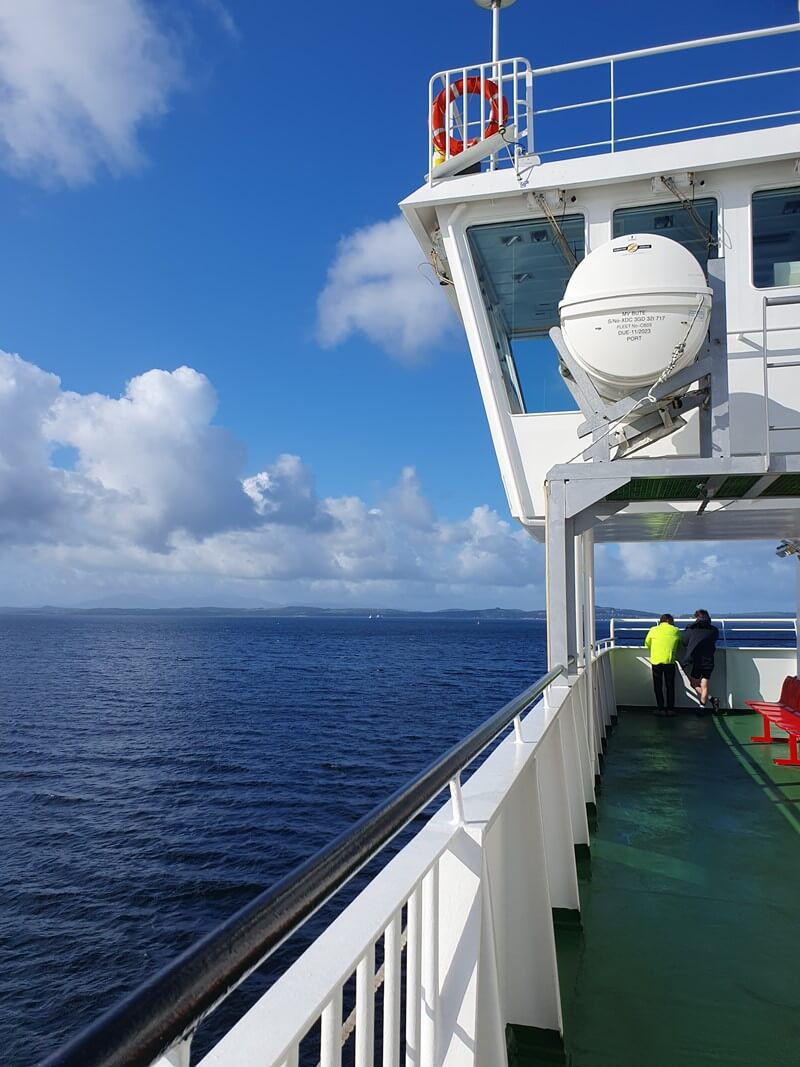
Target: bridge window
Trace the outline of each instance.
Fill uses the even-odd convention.
[[[494,335],[499,363],[512,413],[564,410],[574,410],[576,406],[558,371],[557,354],[547,335],[550,328],[559,324],[558,306],[576,262],[585,257],[585,216],[577,214],[557,216],[558,230],[546,219],[538,218],[472,227],[468,231],[468,237]]]
[[[753,284],[758,288],[765,288],[800,285],[800,186],[788,189],[764,191],[753,194],[752,202]]]
[[[647,233],[659,234],[681,244],[694,254],[706,273],[709,258],[717,258],[718,206],[714,198],[693,199],[691,212],[676,200],[663,204],[623,208],[613,213],[613,237],[620,237],[628,234]]]

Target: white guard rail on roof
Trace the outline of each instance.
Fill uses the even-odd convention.
[[[531,126],[532,100],[532,82],[530,65],[526,59],[514,58],[493,63],[485,63],[438,73],[431,78],[429,85],[428,131],[429,174],[435,178],[435,167],[457,155],[467,146],[484,140],[498,129],[518,131]],[[525,151],[526,141],[509,138],[507,149],[491,156],[488,164],[491,170]]]
[[[429,83],[428,181],[435,182],[437,165],[460,151],[460,143],[485,140],[491,117],[491,82],[500,86],[508,111],[507,125],[515,130],[512,144],[490,156],[488,167],[518,166],[520,156],[560,157],[639,147],[662,141],[776,125],[800,115],[800,67],[796,48],[787,47],[785,36],[800,31],[799,23],[678,43],[533,69],[524,57],[438,72]],[[670,71],[661,57],[684,53],[703,48],[704,69],[715,72],[714,78],[687,78],[680,68]],[[444,127],[435,127],[431,120],[437,100],[444,106]],[[561,142],[557,133],[563,130],[577,139]],[[689,116],[691,121],[675,122],[675,115]],[[543,96],[546,106],[535,105]],[[433,144],[438,132],[439,148]]]
[[[450,804],[444,806],[338,917],[201,1062],[200,1067],[296,1067],[310,1056],[323,1067],[340,1067],[347,1042],[347,1062],[360,1067],[428,1067],[506,1063],[505,1028],[510,1023],[556,1030],[562,1029],[552,908],[579,908],[574,845],[589,843],[586,803],[593,802],[602,741],[616,709],[608,654],[597,657],[570,687],[554,687],[499,744]]]

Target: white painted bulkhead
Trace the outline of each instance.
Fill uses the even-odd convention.
[[[774,700],[780,692],[784,678],[796,672],[796,650],[792,648],[763,648],[729,647],[716,650],[711,689],[723,708],[730,710],[747,711],[746,700]],[[645,647],[616,647],[611,658],[616,698],[621,706],[652,708],[654,702],[651,664]],[[693,709],[698,704],[680,668],[676,680],[676,709]]]
[[[610,659],[619,651],[612,648],[596,657],[570,687],[553,686],[500,743],[461,789],[460,803],[445,804],[205,1056],[197,1067],[298,1066],[302,1039],[315,1024],[321,1024],[320,1067],[342,1067],[342,1044],[354,1039],[356,1067],[376,1066],[374,1034],[381,1025],[380,1060],[385,1067],[500,1067],[507,1063],[506,1028],[509,1022],[559,1032],[563,1031],[552,909],[580,909],[575,847],[590,842],[586,805],[593,803],[602,745],[616,710]],[[343,1018],[343,987],[356,974],[355,1006],[351,1018]],[[400,1000],[405,1004],[405,1031],[401,1031]],[[383,950],[384,966],[376,973],[376,956]]]
[[[719,253],[725,264],[731,455],[739,457],[764,457],[767,443],[764,390],[763,303],[764,296],[800,296],[800,284],[757,289],[752,278],[752,194],[765,190],[800,186],[800,124],[777,129],[738,134],[520,168],[519,177],[509,170],[451,179],[431,188],[425,187],[403,202],[403,209],[424,249],[436,240],[453,282],[449,296],[458,308],[466,332],[512,514],[535,532],[545,517],[545,478],[553,465],[580,461],[586,442],[575,433],[584,416],[578,411],[513,414],[504,387],[493,335],[467,236],[469,227],[515,220],[545,220],[530,196],[535,191],[563,190],[570,214],[584,215],[587,254],[612,238],[612,215],[618,209],[668,202],[671,194],[658,182],[661,175],[693,173],[696,195],[717,200]],[[783,366],[769,371],[769,424],[799,428],[770,434],[772,455],[800,455],[800,366]],[[800,304],[768,309],[768,351],[770,362],[796,363],[800,354]],[[699,456],[698,412],[689,412],[685,427],[640,451],[636,458]]]
[[[202,1059],[198,1067],[235,1067],[254,1063],[269,1067],[298,1067],[302,1042],[311,1028],[321,1026],[320,1067],[342,1067],[342,1046],[353,1040],[357,1067],[404,1063],[406,1067],[500,1067],[507,1062],[506,1027],[509,1023],[563,1032],[552,909],[580,910],[575,846],[587,846],[590,839],[586,805],[593,803],[605,738],[620,706],[652,706],[651,672],[642,647],[612,646],[604,639],[604,647],[568,685],[554,683],[461,788],[460,795],[444,805]],[[783,676],[796,670],[794,648],[729,648],[719,653],[714,687],[732,708],[742,707],[745,699],[770,699],[778,693]],[[343,1010],[345,985],[357,977],[351,1015]],[[169,1067],[180,1060],[167,1056],[156,1067]],[[405,1005],[405,1026],[401,1028],[400,1002]],[[383,1036],[376,1055],[378,1026]]]

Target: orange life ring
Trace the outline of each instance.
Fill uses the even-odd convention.
[[[472,76],[465,79],[460,79],[450,85],[449,91],[444,87],[434,101],[431,114],[433,146],[445,157],[449,140],[450,156],[455,156],[464,150],[464,142],[448,133],[446,126],[446,113],[450,104],[461,96],[469,94],[483,95],[490,102],[490,113],[489,120],[483,131],[484,139],[499,132],[500,128],[505,125],[508,115],[508,105],[505,97],[500,94],[496,83],[488,79]],[[474,138],[467,141],[467,148],[477,144],[480,139]]]

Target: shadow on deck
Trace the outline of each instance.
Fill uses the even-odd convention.
[[[581,883],[581,925],[557,928],[566,1053],[529,1046],[525,1029],[513,1028],[518,1066],[562,1062],[575,1067],[690,1067],[714,1063],[734,1067],[798,1067],[800,1051],[800,769],[774,767],[771,761],[786,745],[757,746],[749,741],[761,721],[749,713],[699,719],[689,713],[663,720],[642,711],[621,709],[618,725],[609,743],[591,848],[591,865]]]

